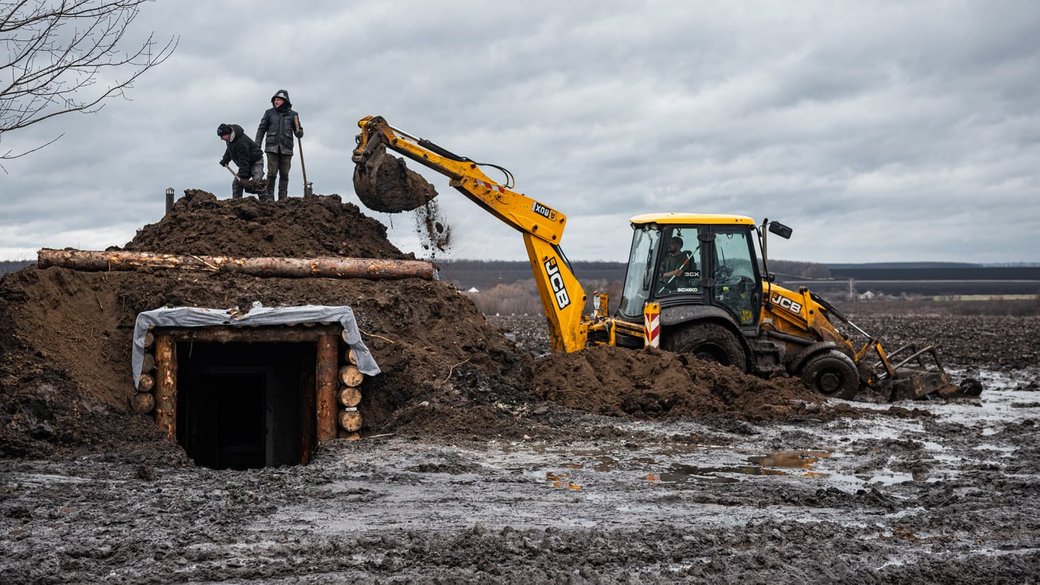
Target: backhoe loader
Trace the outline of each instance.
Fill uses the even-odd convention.
[[[521,233],[548,322],[552,350],[571,353],[593,345],[615,345],[634,348],[658,345],[666,350],[691,354],[763,376],[784,373],[800,377],[805,385],[825,395],[851,399],[861,392],[883,400],[976,394],[980,387],[957,387],[942,366],[935,347],[904,347],[891,352],[820,296],[807,289],[790,290],[776,284],[767,266],[767,234],[790,238],[792,230],[779,222],[766,220],[759,225],[749,217],[735,215],[658,213],[637,215],[630,220],[633,235],[619,309],[610,317],[606,293],[594,293],[591,313],[584,313],[588,298],[560,247],[567,218],[561,211],[513,190],[513,175],[498,165],[479,163],[391,126],[383,117],[371,116],[361,119],[353,157],[355,193],[366,206],[384,212],[408,211],[427,203],[436,193],[420,175],[405,168],[404,161],[385,152],[389,149],[448,177],[450,185],[476,204]],[[858,346],[831,321],[838,321],[867,340]],[[505,183],[496,182],[481,169],[494,168],[505,174]]]

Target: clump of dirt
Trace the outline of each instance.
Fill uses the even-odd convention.
[[[451,230],[440,212],[439,207],[435,201],[431,200],[416,210],[416,231],[420,238],[420,243],[424,250],[430,251],[432,258],[438,252],[445,252],[450,249],[452,243]]]
[[[355,192],[364,205],[372,210],[388,213],[396,213],[418,209],[438,195],[436,189],[419,174],[407,168],[404,159],[386,153],[385,146],[380,146],[374,151],[369,159],[363,164],[356,165],[353,177]]]
[[[815,409],[824,402],[823,398],[807,389],[797,380],[786,376],[765,380],[716,363],[701,360],[689,355],[675,354],[658,350],[638,351],[615,347],[603,346],[566,354],[552,354],[539,359],[535,366],[532,390],[538,397],[571,407],[614,416],[628,415],[647,418],[687,416],[706,416],[724,414],[747,420],[768,420],[787,419]]]

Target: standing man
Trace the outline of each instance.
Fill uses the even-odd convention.
[[[303,130],[296,112],[291,109],[292,105],[286,90],[280,88],[271,98],[272,107],[265,112],[257,129],[256,140],[258,144],[266,137],[265,149],[268,169],[267,180],[267,198],[273,200],[274,188],[274,178],[278,175],[278,200],[287,199],[288,178],[294,146],[293,136],[302,138]]]
[[[230,161],[234,161],[238,168],[237,175],[241,180],[233,180],[232,189],[232,197],[236,199],[241,198],[243,193],[242,180],[262,180],[263,176],[263,154],[257,143],[244,134],[243,128],[236,124],[223,123],[218,126],[217,134],[226,144],[226,152],[219,162],[220,166],[227,166]]]

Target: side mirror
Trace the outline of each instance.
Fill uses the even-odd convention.
[[[769,222],[768,229],[769,232],[785,239],[789,239],[793,233],[793,229],[781,223],[773,221],[774,222]]]

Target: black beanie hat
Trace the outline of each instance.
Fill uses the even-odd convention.
[[[218,126],[217,131],[217,136],[222,136],[232,134],[233,131],[231,126],[229,124],[223,123]]]

